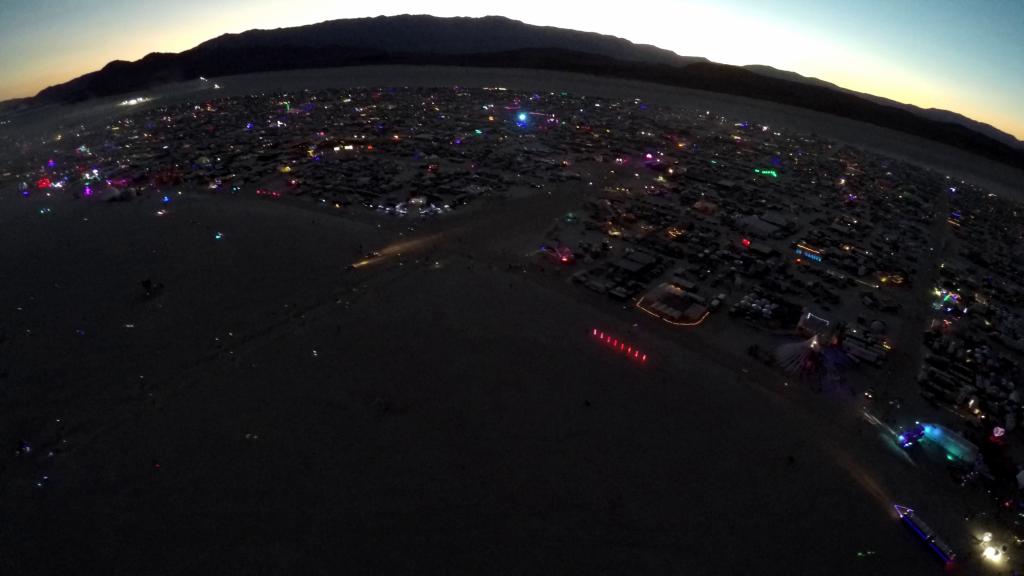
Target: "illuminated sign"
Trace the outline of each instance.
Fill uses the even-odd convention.
[[[823,256],[821,252],[803,244],[797,244],[795,250],[794,250],[796,254],[816,262],[822,262]]]

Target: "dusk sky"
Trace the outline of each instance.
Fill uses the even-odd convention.
[[[451,16],[501,15],[531,23],[605,33],[728,64],[764,64],[833,82],[841,86],[921,106],[952,109],[1024,139],[1024,0],[866,0],[836,2],[824,0],[652,0],[640,3],[562,3],[527,0],[499,3],[452,1],[419,2],[407,1],[350,3],[327,0],[183,0],[152,2],[141,0],[0,0],[0,99],[32,95],[43,88],[100,68],[112,59],[135,60],[150,52],[178,52],[226,32],[294,26],[339,18],[417,13]]]

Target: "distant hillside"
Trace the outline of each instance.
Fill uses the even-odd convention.
[[[558,28],[530,25],[503,17],[491,16],[480,18],[442,18],[430,16],[402,15],[398,16],[336,20],[298,27],[269,30],[253,30],[238,34],[226,34],[198,45],[196,50],[288,46],[315,48],[332,47],[342,45],[389,53],[474,54],[536,48],[554,48],[594,54],[624,60],[666,64],[684,65],[696,62],[708,62],[706,58],[680,56],[674,52],[648,45],[639,45],[618,37]]]
[[[502,17],[462,18],[405,15],[400,16],[336,20],[298,27],[248,31],[238,34],[225,34],[178,54],[152,53],[135,62],[113,61],[100,70],[43,90],[33,100],[51,102],[69,102],[122,93],[163,83],[234,73],[347,65],[351,60],[390,54],[481,54],[533,48],[551,48],[577,51],[629,61],[682,65],[708,61],[704,58],[686,57],[650,45],[639,45],[617,37],[550,27],[534,26]]]
[[[793,72],[781,70],[769,66],[759,65],[748,65],[743,68],[762,75],[818,86],[822,86],[849,93],[888,106],[896,107],[935,121],[958,124],[1016,148],[1024,150],[1024,141],[1019,140],[1015,137],[988,124],[974,120],[958,113],[946,110],[933,108],[924,109],[916,106],[869,94],[846,89],[814,77],[807,77]]]
[[[501,17],[471,18],[440,18],[429,16],[398,16],[331,21],[293,28],[260,30],[224,35],[177,54],[152,53],[135,62],[113,61],[102,69],[41,91],[37,96],[0,107],[1,112],[33,106],[68,103],[131,92],[163,84],[198,78],[281,70],[369,65],[408,64],[529,68],[568,71],[640,80],[766,100],[846,117],[906,132],[953,146],[1024,169],[1024,151],[990,133],[996,129],[975,122],[971,129],[934,111],[909,110],[902,104],[848,91],[829,83],[764,66],[746,68],[712,63],[703,58],[685,57],[651,46],[639,45],[611,36],[526,24]]]
[[[745,65],[743,68],[764,76],[819,86],[837,90],[844,90],[844,89],[832,83],[817,78],[804,76],[794,72],[782,70],[766,65]]]

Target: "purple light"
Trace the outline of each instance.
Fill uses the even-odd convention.
[[[89,185],[85,186],[83,191],[83,195],[87,197],[91,197],[93,195],[93,191]]]
[[[47,166],[51,168],[55,167],[56,166],[56,162],[52,159],[49,159],[47,163]]]

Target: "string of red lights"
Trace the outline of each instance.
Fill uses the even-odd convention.
[[[592,331],[592,335],[611,347],[640,362],[647,362],[647,354],[642,352],[638,349],[627,343],[611,336],[595,328]]]

